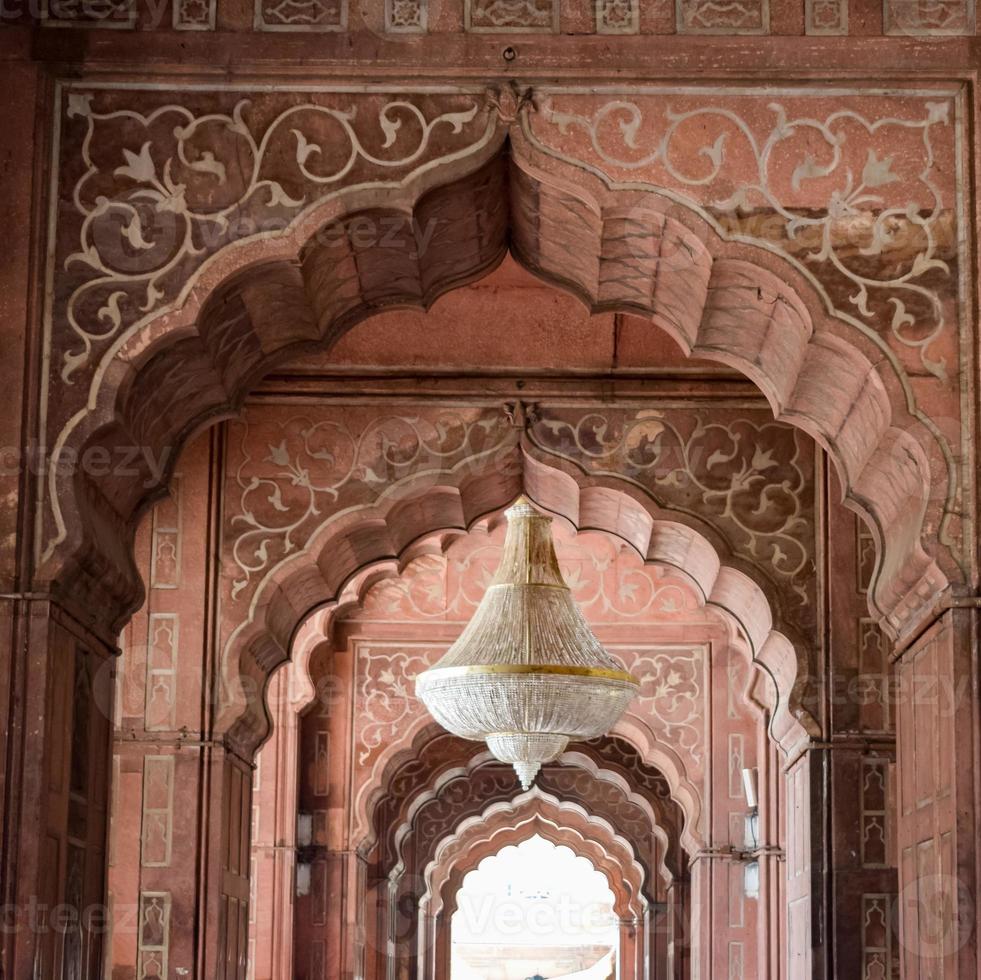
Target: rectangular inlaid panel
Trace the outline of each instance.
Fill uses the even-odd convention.
[[[181,525],[181,478],[175,476],[169,488],[169,493],[154,507],[152,515],[150,578],[150,588],[155,589],[175,589],[180,585],[181,575],[182,532]]]
[[[521,32],[556,33],[559,28],[560,0],[465,0],[465,30],[478,33],[502,33]]]
[[[730,800],[736,800],[743,799],[744,793],[742,775],[745,759],[745,738],[742,734],[732,733],[728,735],[728,788]]]
[[[172,26],[177,30],[196,31],[211,30],[215,29],[216,15],[216,0],[173,0]]]
[[[887,980],[893,976],[892,935],[892,924],[891,907],[895,896],[888,894],[862,894],[862,980]]]
[[[256,0],[254,14],[254,26],[256,30],[278,32],[329,32],[346,30],[348,13],[347,0]]]
[[[931,0],[927,2],[920,0],[883,0],[883,29],[885,34],[892,35],[930,36],[935,35],[973,35],[975,31],[975,0]]]
[[[862,767],[861,802],[861,837],[862,863],[864,867],[886,867],[891,866],[889,859],[888,824],[888,794],[889,760],[883,758],[863,759]]]
[[[137,7],[135,0],[45,0],[41,8],[41,23],[47,27],[78,27],[118,29],[132,28],[136,25]]]
[[[848,33],[848,0],[805,0],[805,32],[810,35],[824,35],[829,36],[844,35]]]
[[[639,30],[639,0],[596,0],[596,31],[600,34],[636,34]]]
[[[766,34],[769,30],[769,0],[677,0],[677,31],[684,34]]]
[[[148,620],[144,722],[147,731],[172,730],[175,726],[178,678],[180,623],[177,613],[152,613]]]
[[[145,756],[143,766],[143,796],[141,850],[141,864],[145,867],[168,867],[171,861],[173,828],[174,757],[167,755]]]
[[[385,15],[386,31],[393,33],[418,34],[426,33],[428,26],[428,0],[385,0]]]
[[[141,892],[139,902],[137,979],[142,980],[156,980],[170,976],[168,965],[170,930],[171,896],[169,892]]]
[[[315,751],[314,794],[325,798],[329,793],[329,744],[330,736],[328,730],[316,731]]]

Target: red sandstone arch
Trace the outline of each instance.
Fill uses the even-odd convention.
[[[441,535],[461,533],[525,492],[545,509],[566,518],[572,526],[605,531],[631,544],[646,562],[669,564],[684,573],[705,602],[731,616],[748,639],[754,662],[774,679],[776,690],[770,730],[787,752],[817,730],[801,702],[801,688],[810,675],[804,646],[796,648],[775,626],[770,604],[762,589],[744,573],[721,563],[713,547],[693,529],[661,519],[655,506],[605,486],[581,486],[568,475],[519,454],[520,470],[502,471],[499,466],[489,474],[467,472],[413,481],[392,487],[379,503],[332,516],[296,555],[273,570],[255,595],[247,617],[232,636],[223,665],[225,685],[239,696],[231,699],[219,721],[244,753],[252,753],[268,732],[268,721],[262,696],[245,697],[241,677],[251,679],[259,693],[272,670],[288,658],[292,636],[311,608],[337,604],[355,581],[368,582],[367,573],[385,567],[396,570],[417,552],[420,542]],[[685,809],[691,826],[698,825],[698,792],[686,780],[684,762],[658,740],[654,731],[635,720],[620,728],[668,777],[674,794]]]
[[[538,790],[533,789],[512,800],[493,804],[480,815],[462,822],[455,833],[444,840],[424,873],[426,892],[420,900],[420,909],[438,915],[453,897],[446,888],[455,874],[459,882],[487,856],[537,833],[556,844],[568,846],[606,874],[617,899],[616,911],[625,916],[643,907],[648,901],[645,890],[647,886],[642,867],[637,863],[631,843],[616,834],[606,822],[587,813],[578,804],[564,803]]]
[[[365,834],[357,848],[364,857],[379,849],[378,858],[386,868],[397,862],[397,840],[391,839],[401,827],[407,827],[415,811],[447,779],[493,761],[483,745],[459,739],[430,722],[418,730],[407,745],[396,745],[375,769],[377,777],[355,801],[355,830]],[[677,876],[683,873],[684,858],[680,847],[683,840],[692,848],[691,829],[685,830],[686,812],[672,797],[669,781],[652,765],[643,758],[642,751],[621,736],[605,736],[592,742],[578,744],[557,760],[558,764],[591,772],[597,779],[616,784],[649,812],[653,829],[662,846],[664,872]],[[305,711],[317,695],[308,670],[312,652],[326,642],[349,608],[358,608],[371,588],[382,578],[399,576],[397,567],[375,566],[350,580],[336,605],[321,607],[300,625],[293,643],[290,676],[297,679],[288,695],[298,711]],[[683,798],[696,793],[695,787],[684,787]],[[422,541],[412,553],[432,546]]]
[[[948,584],[921,544],[930,478],[926,453],[913,434],[918,425],[846,326],[826,314],[808,284],[784,261],[752,247],[724,242],[699,216],[647,189],[612,188],[588,171],[543,160],[520,135],[507,145],[503,127],[468,158],[424,170],[403,184],[338,195],[308,213],[285,236],[231,246],[208,262],[180,308],[124,334],[107,351],[93,379],[86,408],[72,419],[55,442],[50,474],[55,527],[38,571],[39,585],[47,584],[103,632],[117,627],[135,605],[140,589],[128,548],[136,517],[159,490],[144,466],[133,476],[93,477],[60,462],[92,445],[146,447],[161,458],[214,419],[233,415],[254,383],[277,364],[309,347],[327,348],[340,334],[379,309],[397,306],[427,307],[439,294],[485,274],[510,249],[531,271],[577,294],[593,310],[620,310],[647,315],[674,336],[686,353],[728,364],[757,382],[778,417],[805,429],[828,450],[838,467],[847,500],[872,525],[879,557],[870,603],[890,634],[901,635]],[[406,215],[441,222],[429,249],[356,248],[347,237],[317,242],[313,233],[326,222],[349,223],[359,216]],[[95,622],[99,606],[114,609],[109,622]],[[642,246],[624,252],[624,230]]]
[[[365,796],[364,801],[370,815],[365,823],[371,829],[359,846],[359,852],[366,856],[375,853],[383,868],[391,868],[400,860],[401,828],[407,828],[417,808],[435,795],[435,788],[447,779],[492,761],[492,757],[482,745],[461,740],[431,724],[417,733],[411,744],[396,752],[381,772],[377,783]],[[606,736],[580,745],[573,751],[565,752],[554,764],[591,772],[598,778],[616,782],[649,811],[654,829],[664,848],[666,870],[677,877],[684,873],[684,856],[680,847],[684,831],[685,814],[673,798],[667,779],[652,765],[644,761],[635,747],[620,736]]]
[[[389,876],[425,866],[434,855],[434,849],[463,820],[485,810],[491,803],[511,800],[519,789],[510,772],[478,747],[467,763],[461,766],[446,766],[429,778],[426,786],[408,798],[391,824],[386,837],[393,838],[393,855],[381,857],[380,873]],[[586,755],[563,759],[544,767],[536,785],[540,791],[564,803],[574,803],[607,822],[617,833],[633,842],[635,855],[653,889],[653,880],[659,873],[665,885],[683,874],[684,865],[679,852],[679,839],[672,841],[660,823],[650,800],[637,793],[623,775],[602,768]],[[655,839],[659,848],[658,859],[652,860],[651,838]]]
[[[644,881],[629,858],[629,843],[609,833],[602,820],[597,820],[577,806],[558,803],[547,794],[533,790],[513,802],[489,807],[481,817],[465,822],[456,834],[446,840],[441,851],[426,873],[427,891],[419,903],[420,925],[428,930],[423,943],[422,976],[427,978],[447,974],[451,921],[460,889],[466,876],[486,858],[537,834],[557,845],[568,847],[576,854],[587,859],[605,877],[614,896],[614,910],[620,920],[620,964],[623,977],[640,978],[649,974],[651,912],[654,906],[648,899]]]
[[[416,808],[432,798],[445,781],[493,760],[481,745],[452,737],[425,719],[408,744],[397,742],[373,764],[371,780],[353,798],[354,831],[359,851],[367,856],[378,846],[381,852],[375,858],[385,869],[396,863],[402,827],[408,833]],[[560,762],[592,771],[599,779],[616,784],[650,812],[654,834],[660,838],[662,854],[676,874],[680,874],[684,859],[679,848],[683,840],[690,851],[695,849],[701,805],[699,789],[685,776],[685,763],[649,729],[643,729],[639,750],[625,741],[620,751],[600,752],[607,739],[585,744],[566,754]],[[388,565],[370,566],[347,583],[336,605],[321,608],[300,627],[294,642],[291,676],[307,671],[312,648],[327,643],[335,628],[344,622],[346,610],[359,607],[372,588],[383,578],[398,576],[399,570],[394,561]],[[645,756],[652,759],[668,759],[681,805],[672,799],[672,783],[644,760]],[[410,550],[415,556],[456,536],[437,533],[435,542],[420,541]],[[307,693],[306,700],[292,700],[297,710],[303,711],[315,698],[315,690],[307,676],[300,684]],[[632,792],[629,785],[638,777],[646,783],[642,796]],[[677,572],[676,579],[690,593],[693,587]],[[640,720],[622,726],[640,730]]]

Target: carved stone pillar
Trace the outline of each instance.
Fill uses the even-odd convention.
[[[671,913],[667,901],[657,903],[649,909],[650,927],[650,936],[649,971],[647,976],[661,980],[665,980],[669,977],[668,968],[671,933]]]
[[[216,659],[213,625],[216,534],[217,469],[221,460],[214,432],[186,449],[167,497],[157,505],[138,529],[134,551],[146,585],[146,602],[122,632],[113,762],[116,799],[111,840],[110,885],[113,907],[112,960],[115,977],[184,976],[198,980],[240,980],[247,963],[252,766],[214,734]]]
[[[831,915],[825,943],[828,975],[843,976],[860,969],[860,977],[893,976],[898,972],[898,947],[895,917],[897,886],[895,838],[895,714],[890,695],[890,643],[870,616],[868,594],[875,562],[874,540],[864,523],[837,503],[841,494],[833,478],[829,483],[828,554],[834,573],[828,575],[828,652],[825,671],[827,696],[822,715],[828,732],[821,762],[826,769],[822,783],[828,820],[820,834],[825,837],[827,852],[827,902]]]
[[[24,646],[18,648],[21,698],[17,730],[10,731],[22,748],[16,770],[8,773],[8,823],[4,844],[5,890],[2,919],[5,975],[51,980],[72,976],[95,977],[100,975],[106,924],[105,869],[111,735],[110,710],[113,680],[111,651],[54,604],[44,600],[21,603],[17,614]]]
[[[360,980],[365,976],[366,938],[375,932],[366,928],[366,916],[371,913],[366,900],[365,865],[360,856],[352,851],[332,851],[317,844],[308,849],[301,848],[297,855],[303,863],[309,863],[309,884],[300,884],[295,901],[294,940],[294,975],[297,980]]]
[[[112,952],[116,977],[137,977],[163,975],[234,978],[244,977],[247,949],[249,894],[249,842],[252,768],[220,744],[197,741],[133,741],[115,746],[117,818],[114,822],[110,871],[113,909]]]
[[[692,915],[691,942],[692,946],[691,973],[692,980],[706,980],[719,976],[746,978],[755,976],[757,899],[744,893],[744,870],[747,864],[730,850],[706,850],[692,857],[691,893]]]
[[[648,980],[651,976],[651,910],[645,910],[641,917],[619,920],[619,980]]]
[[[827,852],[823,816],[827,802],[827,785],[826,781],[827,751],[817,746],[808,746],[786,769],[786,919],[786,975],[789,980],[808,980],[824,976],[828,948],[827,923],[825,908],[827,879],[826,868]]]
[[[258,754],[255,765],[252,854],[253,897],[250,907],[250,959],[253,965],[253,980],[273,980],[293,976],[293,913],[298,801],[298,712],[306,701],[306,685],[297,682],[296,664],[292,663],[274,674],[269,683],[267,701],[273,722],[270,736]]]
[[[978,893],[977,889],[978,831],[976,803],[978,790],[978,675],[979,614],[977,608],[948,609],[901,654],[896,664],[898,755],[898,813],[899,901],[903,980],[958,980],[978,976]]]
[[[52,933],[39,906],[65,900],[70,790],[52,764],[64,758],[73,718],[62,715],[59,729],[50,729],[46,701],[62,692],[58,686],[73,684],[76,658],[103,684],[110,683],[93,664],[109,654],[103,643],[80,632],[77,647],[63,633],[74,636],[71,616],[59,614],[52,603],[32,590],[34,507],[40,456],[32,438],[24,445],[25,434],[35,432],[43,332],[40,320],[41,263],[37,260],[45,248],[37,203],[43,188],[45,146],[38,120],[45,112],[46,71],[42,65],[9,58],[0,60],[0,88],[18,95],[4,110],[3,193],[0,197],[0,223],[5,230],[5,255],[0,267],[0,386],[4,396],[0,426],[0,806],[0,976],[29,977],[37,964],[41,976],[59,976],[63,954],[79,959],[64,935]],[[85,790],[86,825],[83,842],[76,835],[71,845],[75,871],[79,846],[85,855],[84,901],[103,905],[103,875],[92,865],[97,849],[104,848],[105,789],[97,800],[93,783]],[[105,778],[107,748],[93,748],[98,764],[88,768],[87,779]],[[45,834],[53,834],[58,846],[56,867],[47,865],[53,843],[45,843]],[[84,942],[91,958],[98,956],[98,936]],[[57,808],[47,809],[53,793],[58,797]],[[91,737],[105,738],[105,732],[92,730]]]

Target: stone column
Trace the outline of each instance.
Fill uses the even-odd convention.
[[[895,839],[895,718],[889,695],[891,645],[870,615],[868,597],[875,561],[874,541],[864,523],[837,503],[841,494],[832,478],[828,493],[828,651],[824,673],[827,698],[822,710],[827,742],[821,752],[823,805],[829,817],[821,833],[826,841],[827,901],[833,919],[827,924],[825,971],[832,976],[844,976],[860,966],[862,976],[894,976],[898,968],[898,939],[895,926],[897,883]]]
[[[667,922],[668,938],[665,976],[672,980],[683,980],[689,976],[690,952],[692,940],[691,915],[689,906],[690,902],[690,886],[688,881],[679,879],[672,882],[667,898]]]
[[[64,783],[69,773],[56,770],[71,749],[72,713],[60,715],[58,729],[51,728],[48,701],[65,696],[64,685],[73,685],[77,664],[102,688],[111,682],[102,664],[110,654],[111,636],[94,637],[77,625],[71,611],[33,588],[36,481],[43,460],[34,443],[41,371],[44,220],[38,205],[46,190],[49,153],[39,121],[47,118],[45,69],[39,63],[0,59],[0,87],[15,96],[4,109],[3,190],[0,200],[0,224],[5,230],[4,255],[0,270],[0,389],[5,393],[0,421],[0,816],[0,977],[30,977],[37,963],[40,976],[62,977],[61,968],[79,968],[84,956],[97,963],[99,937],[86,931],[80,953],[66,935],[52,933],[46,924],[51,908],[66,899],[68,869],[74,870],[73,890],[78,887],[79,847],[84,856],[83,899],[94,911],[104,903],[104,875],[93,863],[99,850],[104,850],[105,779],[108,750],[105,731],[90,729],[92,763],[87,770],[83,806],[78,786]],[[76,822],[85,813],[84,834],[76,823],[69,834],[69,806]],[[48,863],[56,844],[56,864]],[[94,727],[98,711],[88,717]]]
[[[16,633],[24,644],[16,646],[19,697],[15,727],[7,732],[17,739],[16,768],[6,774],[8,824],[3,845],[5,878],[2,921],[5,976],[56,980],[69,976],[100,976],[106,922],[105,871],[111,735],[112,651],[105,643],[85,630],[62,608],[45,600],[21,602],[16,614]]]
[[[978,976],[978,742],[978,679],[979,613],[977,607],[946,610],[901,653],[896,664],[898,752],[898,808],[899,912],[903,979],[909,980],[964,980]]]
[[[220,457],[215,429],[185,449],[168,495],[143,521],[135,538],[135,557],[146,584],[146,601],[123,631],[113,757],[115,793],[110,859],[110,888],[113,908],[112,961],[117,977],[184,976],[198,980],[244,980],[247,960],[252,764],[216,735],[213,729],[218,670],[214,625]]]

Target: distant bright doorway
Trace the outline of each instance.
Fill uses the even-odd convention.
[[[452,921],[451,980],[559,980],[614,980],[618,975],[618,921],[614,911],[614,896],[605,877],[585,858],[536,834],[483,860],[463,881]]]

